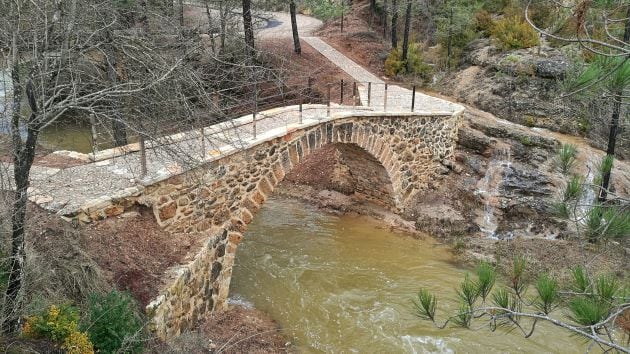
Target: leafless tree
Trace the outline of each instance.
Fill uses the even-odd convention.
[[[290,14],[292,27],[293,40],[294,44],[294,50],[298,55],[301,54],[301,49],[299,37],[298,30],[296,15],[296,7],[295,0],[290,0],[289,6],[290,10]]]
[[[17,316],[15,310],[20,304],[24,276],[29,178],[34,161],[40,133],[48,127],[71,116],[86,120],[90,117],[99,124],[111,129],[112,139],[121,144],[134,137],[141,136],[152,138],[225,119],[223,107],[229,106],[230,96],[242,96],[256,80],[282,80],[282,74],[267,70],[264,66],[253,64],[242,46],[224,54],[208,51],[197,35],[186,37],[178,23],[169,12],[172,6],[144,2],[134,9],[121,9],[113,2],[66,0],[0,0],[0,30],[0,71],[8,70],[12,88],[9,94],[10,105],[3,115],[10,123],[11,158],[11,176],[2,175],[2,181],[9,179],[14,190],[10,213],[10,273],[5,298],[3,331],[16,330]],[[127,136],[117,136],[122,130]]]
[[[242,5],[243,27],[245,38],[246,49],[249,55],[254,55],[254,36],[252,19],[251,6],[251,0],[242,0]]]
[[[405,20],[403,40],[402,53],[402,60],[406,62],[406,69],[408,73],[409,71],[408,55],[410,30],[411,24],[412,0],[407,0],[405,15]]]
[[[398,29],[398,5],[397,0],[392,0],[392,9],[391,30],[391,44],[393,49],[397,48],[398,46],[398,37],[397,33]]]

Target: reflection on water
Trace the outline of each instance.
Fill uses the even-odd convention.
[[[90,124],[83,124],[75,122],[60,122],[60,123],[49,126],[40,134],[39,143],[45,148],[53,150],[67,150],[76,151],[84,153],[92,153],[92,136]]]
[[[512,353],[584,352],[574,339],[552,326],[541,326],[531,339],[525,339],[515,334],[493,333],[484,328],[478,331],[456,329],[438,330],[414,316],[411,310],[411,299],[420,287],[428,287],[439,295],[438,313],[443,316],[445,309],[454,310],[457,306],[454,300],[454,289],[466,272],[449,263],[450,257],[448,250],[429,241],[421,241],[395,234],[364,218],[331,216],[300,202],[287,199],[271,198],[255,218],[237,252],[231,290],[232,298],[252,303],[255,307],[268,313],[279,322],[300,352],[355,353],[362,352],[377,353]]]

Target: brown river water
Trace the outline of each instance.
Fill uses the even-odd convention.
[[[253,306],[267,313],[283,327],[283,333],[294,345],[298,352],[307,353],[583,353],[586,348],[579,340],[550,325],[541,325],[531,338],[526,339],[515,332],[508,334],[499,330],[493,333],[481,322],[476,322],[477,330],[468,330],[459,328],[437,329],[429,322],[423,321],[414,315],[411,300],[420,287],[427,287],[438,295],[438,316],[444,318],[447,311],[455,311],[457,304],[454,290],[469,270],[454,265],[448,248],[429,238],[421,240],[393,232],[376,221],[362,217],[331,215],[300,201],[272,196],[251,224],[237,252],[231,287],[232,302]]]

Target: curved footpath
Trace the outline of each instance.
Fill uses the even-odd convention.
[[[383,81],[336,50],[318,37],[307,36],[301,38],[357,81],[361,105],[356,107],[333,105],[330,118],[327,117],[326,107],[322,105],[305,105],[302,121],[300,125],[297,106],[284,107],[261,112],[257,116],[256,128],[257,136],[253,137],[252,114],[231,121],[205,127],[203,142],[199,130],[181,133],[147,142],[147,174],[141,179],[139,145],[133,144],[88,155],[69,151],[59,151],[54,153],[83,160],[87,164],[62,169],[33,166],[31,173],[31,186],[29,190],[29,199],[44,208],[63,216],[72,217],[81,214],[89,214],[89,210],[100,209],[112,200],[141,194],[145,186],[163,180],[199,165],[216,159],[235,150],[258,144],[273,136],[313,124],[323,119],[335,119],[356,115],[378,116],[403,114],[432,115],[454,115],[463,113],[463,106],[417,92],[415,96],[415,111],[411,113],[412,91],[390,84],[387,93],[387,107],[385,107],[385,86]],[[267,39],[290,36],[291,30],[288,14],[271,13],[270,25],[259,31],[258,38]],[[321,21],[300,14],[298,21],[301,33],[309,35],[321,25]],[[3,175],[0,180],[3,189],[11,185],[11,177]],[[371,82],[370,103],[368,108],[368,82]],[[11,164],[3,163],[5,168],[10,168]]]

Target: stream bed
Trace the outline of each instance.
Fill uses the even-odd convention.
[[[449,249],[428,238],[421,240],[393,232],[380,223],[364,217],[334,216],[300,201],[279,197],[273,197],[268,200],[250,225],[237,252],[231,287],[231,302],[253,306],[267,313],[281,325],[284,334],[298,352],[308,353],[581,353],[586,349],[579,340],[550,325],[539,325],[535,334],[527,340],[517,333],[490,332],[481,320],[476,322],[477,331],[451,327],[441,330],[415,316],[411,301],[420,287],[427,287],[438,295],[438,317],[445,318],[446,310],[456,311],[455,289],[469,270],[455,266]]]

